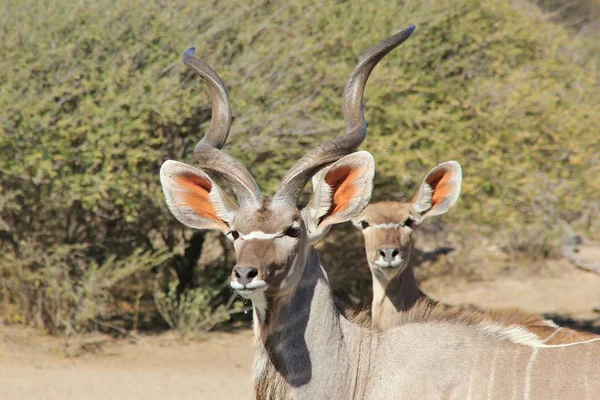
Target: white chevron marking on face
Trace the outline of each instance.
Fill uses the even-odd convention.
[[[383,224],[375,224],[368,226],[377,229],[397,229],[404,226],[404,224],[398,223],[387,223]]]
[[[278,238],[284,236],[286,230],[282,230],[282,231],[274,233],[266,233],[262,231],[252,231],[247,234],[243,234],[238,232],[240,238],[244,240],[268,240]],[[300,228],[300,223],[294,222],[290,228]]]
[[[262,231],[253,231],[247,234],[243,234],[239,233],[239,237],[244,240],[265,240],[274,239],[283,236],[283,232],[273,233],[266,233]]]

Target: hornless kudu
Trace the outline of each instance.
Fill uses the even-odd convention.
[[[288,172],[272,198],[263,197],[252,176],[242,164],[220,150],[227,138],[231,122],[231,113],[225,86],[215,71],[195,57],[191,48],[184,55],[184,61],[208,83],[212,99],[212,121],[207,133],[194,150],[200,169],[171,160],[164,162],[160,173],[163,190],[170,210],[179,221],[193,228],[220,230],[233,241],[237,260],[232,272],[231,286],[243,297],[252,300],[254,313],[255,351],[254,377],[256,398],[265,399],[357,399],[508,398],[589,398],[600,393],[600,371],[595,360],[600,354],[600,345],[590,343],[556,349],[548,348],[532,335],[518,329],[448,317],[427,306],[419,313],[413,311],[401,326],[380,333],[349,322],[336,309],[327,277],[312,243],[324,236],[332,225],[349,220],[360,213],[370,198],[374,168],[373,158],[368,152],[354,152],[366,137],[366,124],[362,109],[363,91],[370,72],[384,56],[407,39],[414,30],[412,26],[375,46],[361,60],[346,85],[343,104],[346,133],[317,147],[302,157]],[[300,210],[297,200],[306,183],[322,168],[315,183],[317,187],[308,205]],[[236,194],[237,204],[212,180],[215,175],[221,176]]]
[[[366,254],[373,281],[373,298],[371,308],[371,326],[380,329],[387,329],[397,325],[402,318],[397,313],[411,309],[421,298],[428,298],[419,290],[410,261],[412,246],[412,233],[425,219],[446,213],[457,201],[461,192],[462,173],[460,164],[454,160],[438,164],[424,178],[410,202],[405,203],[388,201],[369,204],[360,215],[352,221],[357,228],[361,229],[364,237]],[[542,339],[547,344],[556,344],[577,342],[599,337],[593,334],[559,327],[552,322],[535,315],[514,310],[481,311],[479,316],[499,322],[506,326],[522,326]],[[478,314],[471,310],[463,309],[468,313]]]

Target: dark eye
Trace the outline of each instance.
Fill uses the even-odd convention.
[[[300,232],[300,228],[295,226],[291,226],[293,227],[289,227],[284,233],[284,235],[290,237],[294,238],[298,237],[298,236]]]
[[[365,220],[361,220],[363,221],[360,221],[361,227],[363,229],[365,229],[369,227],[369,223]]]
[[[233,240],[237,240],[239,237],[239,233],[235,230],[231,230],[228,234]]]
[[[404,226],[411,228],[411,229],[414,228],[415,222],[415,220],[410,217],[404,221]]]

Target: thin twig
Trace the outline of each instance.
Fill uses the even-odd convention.
[[[139,336],[133,333],[121,328],[105,323],[102,322],[95,319],[91,319],[93,321],[99,325],[112,329],[113,329],[125,335],[131,336],[142,343],[144,343],[144,340]]]

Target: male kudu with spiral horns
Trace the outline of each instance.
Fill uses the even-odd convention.
[[[538,342],[528,343],[529,337],[497,326],[472,324],[464,321],[440,320],[430,313],[386,332],[375,332],[349,322],[336,309],[327,277],[312,243],[327,233],[330,226],[356,217],[366,205],[372,188],[374,161],[368,152],[354,152],[366,137],[366,124],[362,109],[363,92],[369,74],[381,59],[410,36],[414,30],[412,26],[378,44],[362,58],[346,85],[343,104],[346,133],[315,148],[300,159],[286,175],[274,196],[270,199],[263,196],[251,175],[239,162],[220,150],[230,130],[231,112],[225,87],[216,72],[196,58],[191,49],[184,54],[184,62],[197,72],[208,85],[212,96],[213,114],[210,129],[194,150],[199,169],[176,161],[166,161],[161,168],[161,181],[169,209],[182,223],[195,228],[220,230],[233,240],[237,261],[232,271],[231,286],[242,296],[252,300],[254,311],[255,351],[254,380],[256,397],[263,399],[299,399],[482,398],[491,395],[495,398],[509,398],[513,392],[516,398],[584,398],[586,394],[600,393],[600,371],[594,361],[600,353],[600,346],[592,344],[556,349],[543,348]],[[300,210],[296,202],[304,186],[318,172],[316,187],[308,205]],[[211,176],[220,175],[238,197],[235,203],[217,185]]]

